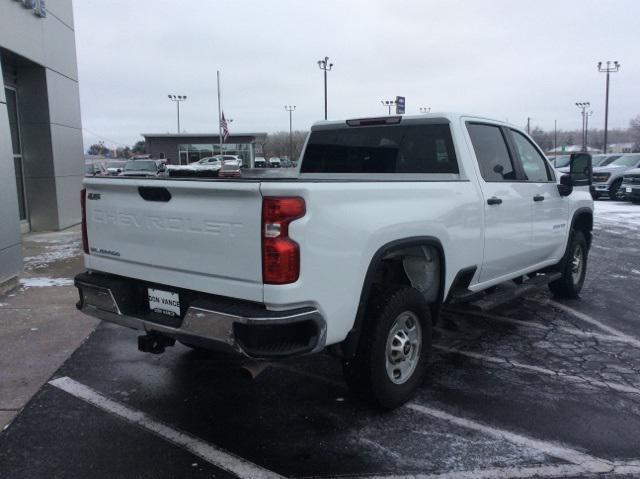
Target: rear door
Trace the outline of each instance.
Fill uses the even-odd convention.
[[[564,251],[564,243],[568,226],[568,199],[560,196],[554,175],[541,152],[529,138],[521,132],[514,129],[509,129],[508,133],[514,156],[524,176],[524,180],[521,187],[532,203],[532,238],[530,252],[531,265],[536,264],[552,259],[557,259],[561,257]]]
[[[532,201],[527,188],[523,185],[507,142],[506,133],[501,126],[487,123],[467,122],[467,127],[477,162],[480,186],[484,197],[485,221],[484,258],[479,279],[480,283],[493,280],[525,268],[531,264],[529,257],[532,229]]]
[[[260,233],[261,215],[261,196],[258,182],[192,181],[106,178],[86,178],[88,238],[90,254],[85,256],[86,266],[91,269],[187,289],[262,302],[261,239]]]

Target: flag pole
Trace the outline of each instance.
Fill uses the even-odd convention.
[[[222,110],[221,105],[220,82],[220,73],[221,72],[217,71],[217,91],[218,103],[219,135],[219,141],[220,149],[219,154],[221,155],[223,154],[222,147],[223,140],[222,133]]]

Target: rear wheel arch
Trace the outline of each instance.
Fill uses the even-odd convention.
[[[438,273],[437,277],[438,287],[433,300],[430,304],[431,313],[434,323],[437,319],[443,300],[446,270],[445,252],[442,244],[438,238],[429,236],[421,236],[396,240],[388,243],[379,248],[370,260],[360,293],[360,298],[354,324],[346,339],[341,343],[340,354],[346,358],[350,358],[355,354],[365,321],[366,312],[372,298],[372,293],[376,287],[380,287],[386,283],[380,283],[380,274],[394,280],[386,284],[390,287],[402,284],[413,286],[410,274],[407,274],[406,269],[388,263],[401,258],[405,252],[414,252],[418,248],[425,247],[432,251],[438,262]]]

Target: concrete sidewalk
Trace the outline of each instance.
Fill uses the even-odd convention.
[[[75,307],[78,296],[73,284],[73,276],[82,270],[82,266],[79,226],[60,232],[27,234],[23,238],[24,272],[16,289],[0,296],[0,431],[8,424],[38,390],[95,328],[98,322],[78,312]]]

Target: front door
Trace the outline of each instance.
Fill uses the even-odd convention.
[[[529,138],[517,130],[510,129],[508,133],[516,158],[523,173],[525,182],[521,184],[532,203],[532,236],[530,257],[533,264],[541,263],[550,259],[560,259],[564,252],[564,246],[568,225],[569,200],[559,194],[554,175],[544,156]]]
[[[479,281],[484,282],[493,280],[526,268],[531,264],[529,254],[532,230],[532,200],[529,196],[526,185],[522,183],[507,143],[505,132],[501,126],[491,124],[468,122],[467,127],[476,157],[480,176],[480,184],[483,195],[485,212],[485,229],[484,256]]]

